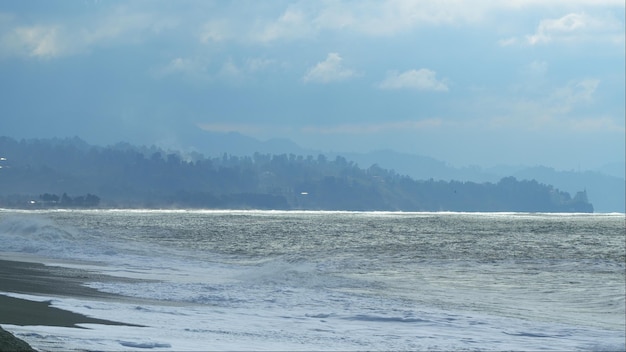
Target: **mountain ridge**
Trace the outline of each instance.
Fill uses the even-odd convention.
[[[0,181],[5,187],[0,192],[3,202],[10,206],[98,206],[103,199],[104,207],[182,207],[338,210],[433,211],[511,211],[534,212],[593,212],[593,207],[589,202],[585,191],[577,191],[573,197],[568,193],[534,180],[518,180],[514,177],[504,177],[496,183],[482,183],[453,181],[417,180],[383,168],[375,164],[365,170],[341,155],[331,159],[321,153],[316,157],[291,154],[260,154],[243,157],[225,155],[208,159],[195,153],[195,160],[188,159],[178,153],[120,143],[112,147],[89,146],[80,139],[23,140],[19,142],[7,137],[0,137],[0,149],[8,156],[3,160],[8,164],[0,173]]]
[[[523,165],[471,166],[458,167],[432,157],[386,149],[374,150],[367,152],[324,151],[304,148],[289,139],[269,139],[264,141],[236,132],[213,132],[201,130],[189,135],[187,150],[195,150],[207,156],[220,156],[225,153],[238,156],[252,156],[254,152],[276,154],[315,155],[323,154],[331,158],[342,156],[365,168],[376,165],[419,180],[458,180],[476,182],[496,182],[504,177],[511,176],[522,179],[532,180],[553,185],[562,190],[572,193],[585,189],[597,212],[626,212],[625,196],[626,190],[625,171],[626,163],[622,162],[611,163],[592,170],[558,170],[550,166],[536,165],[531,166]]]

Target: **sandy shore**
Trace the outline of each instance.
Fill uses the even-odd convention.
[[[102,299],[127,299],[111,294],[104,293],[82,285],[84,282],[95,281],[119,281],[131,279],[111,277],[84,270],[50,266],[36,263],[0,260],[0,292],[5,292],[49,296],[57,296]],[[41,325],[73,327],[80,323],[121,324],[114,322],[91,318],[78,314],[51,307],[49,302],[37,302],[10,297],[0,294],[0,324],[27,325]]]
[[[4,260],[0,260],[0,325],[5,324],[25,326],[30,325],[42,325],[80,328],[77,324],[87,323],[117,325],[129,325],[118,322],[93,318],[49,306],[51,302],[37,302],[8,296],[1,293],[12,293],[27,294],[51,297],[66,297],[91,298],[100,300],[113,299],[122,299],[127,300],[128,298],[105,293],[96,290],[82,285],[85,282],[100,281],[138,281],[136,280],[112,277],[84,270],[43,265],[39,263]],[[0,341],[0,351],[7,351],[14,350],[11,346],[17,339],[12,340],[10,335],[3,331]]]

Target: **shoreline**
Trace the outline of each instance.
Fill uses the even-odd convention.
[[[397,214],[467,214],[471,215],[478,214],[513,215],[519,214],[564,216],[568,215],[603,216],[624,216],[626,213],[617,211],[601,212],[577,212],[555,211],[511,211],[507,210],[499,211],[472,211],[450,210],[417,210],[413,211],[395,210],[359,210],[305,209],[296,208],[284,209],[230,208],[179,207],[110,207],[88,208],[43,208],[21,207],[0,207],[0,212],[91,212],[96,212],[100,211],[113,212],[140,212],[188,213],[228,213],[232,212],[251,213],[261,212],[268,213],[364,213]]]
[[[36,351],[29,344],[22,340],[14,336],[14,335],[0,327],[0,351],[5,351],[9,352],[20,351],[29,352]]]
[[[0,351],[28,350],[29,345],[18,337],[12,334],[8,325],[25,326],[37,325],[84,329],[78,324],[95,324],[132,326],[136,325],[96,318],[53,307],[50,298],[57,297],[66,297],[105,300],[133,300],[133,298],[102,292],[82,285],[86,282],[97,281],[121,281],[138,282],[143,280],[113,277],[81,269],[50,266],[38,262],[0,259],[0,330]],[[41,300],[20,299],[19,295],[28,295],[46,297]]]

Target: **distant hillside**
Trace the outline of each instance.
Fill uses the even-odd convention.
[[[560,171],[544,166],[526,166],[522,165],[510,166],[503,165],[489,168],[476,166],[470,167],[457,167],[431,157],[388,150],[381,150],[364,153],[326,152],[305,149],[290,140],[275,140],[261,141],[235,132],[227,133],[210,132],[197,129],[188,132],[184,145],[179,146],[185,151],[195,151],[211,157],[220,156],[225,153],[238,157],[251,156],[256,152],[263,154],[312,155],[324,154],[330,159],[340,156],[356,163],[360,167],[366,169],[375,164],[382,168],[392,170],[401,175],[405,175],[417,180],[460,180],[481,183],[487,182],[496,183],[504,177],[513,176],[521,180],[535,180],[540,183],[550,184],[559,189],[573,194],[580,190],[586,190],[590,200],[597,212],[626,212],[625,167],[624,162],[608,164],[596,170]]]
[[[198,154],[191,156],[159,149],[120,144],[106,148],[90,146],[78,138],[18,141],[0,136],[0,154],[4,158],[0,172],[0,207],[54,207],[58,206],[143,207],[294,209],[341,210],[434,211],[510,211],[533,212],[592,212],[593,208],[583,190],[573,196],[552,186],[534,181],[519,181],[513,177],[506,177],[495,183],[486,183],[428,180],[417,180],[374,165],[363,168],[341,156],[331,159],[324,155],[267,154],[255,153],[251,156],[241,157],[224,154],[220,157],[205,158]]]
[[[541,183],[549,184],[564,191],[575,193],[580,190],[586,190],[590,200],[597,212],[625,212],[626,182],[623,177],[619,177],[620,164],[623,169],[623,163],[607,165],[601,169],[608,172],[606,173],[595,171],[558,171],[552,168],[540,166],[536,167],[516,166],[500,166],[487,169],[479,167],[471,167],[457,168],[433,158],[392,151],[377,151],[368,153],[351,153],[341,154],[365,167],[373,164],[377,164],[385,168],[392,169],[396,172],[417,179],[452,180],[460,180],[476,182],[496,182],[504,177],[512,176],[522,180],[535,180]]]
[[[625,212],[626,183],[624,179],[592,171],[579,172],[573,171],[557,171],[551,168],[543,167],[535,167],[533,168],[526,168],[513,174],[516,177],[522,179],[535,179],[541,182],[557,185],[560,189],[568,191],[585,189],[591,202],[593,202],[596,212]]]

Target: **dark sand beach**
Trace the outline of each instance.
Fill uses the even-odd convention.
[[[53,297],[57,296],[101,299],[120,299],[121,297],[115,295],[104,293],[82,285],[86,281],[108,281],[135,280],[112,277],[84,270],[50,266],[37,263],[6,260],[0,260],[0,325],[5,324],[26,326],[27,325],[41,325],[80,328],[77,324],[87,323],[117,325],[129,325],[122,323],[94,318],[56,308],[50,306],[50,302],[39,302],[16,298],[1,294],[2,292],[38,295]],[[17,338],[12,338],[10,334],[3,330],[0,333],[0,351],[25,350]]]
[[[0,351],[12,352],[15,351],[28,351],[26,352],[36,351],[32,347],[22,340],[19,339],[14,336],[0,327]]]

